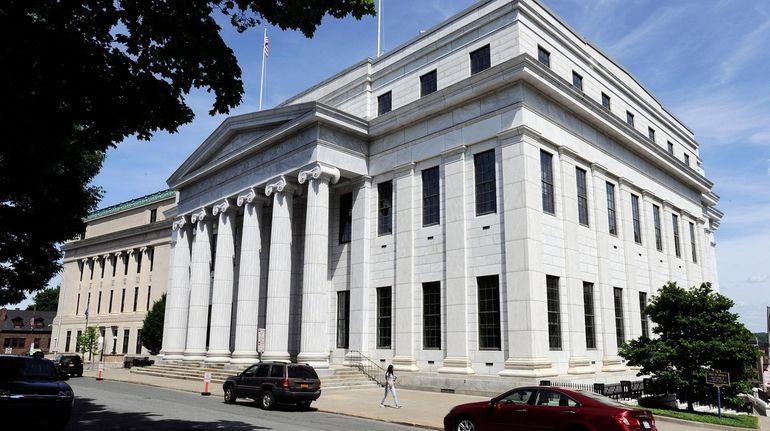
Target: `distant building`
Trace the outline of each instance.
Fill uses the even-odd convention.
[[[45,311],[19,310],[20,309],[10,310],[4,309],[0,311],[0,316],[4,316],[5,320],[0,321],[0,345],[2,349],[0,353],[19,354],[29,353],[31,349],[39,349],[45,352],[50,350],[51,343],[52,323],[57,312]]]
[[[64,244],[64,268],[59,301],[58,314],[54,326],[52,352],[76,352],[77,338],[86,326],[86,312],[88,326],[97,326],[104,339],[104,353],[117,355],[146,353],[140,343],[141,327],[147,311],[152,305],[166,291],[171,221],[166,219],[164,213],[174,207],[175,193],[171,191],[162,191],[93,212],[86,220],[85,234],[81,238]]]

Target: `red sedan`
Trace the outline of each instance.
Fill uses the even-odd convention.
[[[657,431],[652,413],[646,410],[635,409],[598,394],[587,391],[566,389],[557,387],[524,387],[511,390],[488,401],[465,404],[454,407],[444,419],[444,430],[449,431],[500,431],[505,430],[528,431],[542,430],[565,431]]]

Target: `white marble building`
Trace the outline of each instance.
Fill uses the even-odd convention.
[[[713,236],[721,218],[712,184],[704,175],[693,133],[622,67],[578,35],[537,0],[484,0],[379,58],[363,60],[273,109],[226,119],[167,181],[178,193],[163,350],[166,360],[242,364],[257,360],[257,328],[267,330],[263,359],[298,360],[321,368],[344,362],[350,351],[360,351],[376,361],[392,362],[398,370],[424,373],[534,377],[613,373],[627,369],[617,354],[617,343],[649,332],[649,323],[640,313],[641,306],[669,279],[687,286],[717,280]]]

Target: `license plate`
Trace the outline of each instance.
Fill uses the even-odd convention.
[[[648,421],[644,420],[641,421],[641,422],[644,429],[651,429],[650,423]]]
[[[76,365],[72,364],[67,365],[70,367],[74,367]]]
[[[300,385],[301,389],[308,389],[309,385],[307,383],[303,383]]]

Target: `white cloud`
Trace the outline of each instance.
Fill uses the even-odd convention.
[[[746,35],[737,43],[737,47],[732,54],[721,62],[721,71],[720,76],[722,84],[732,81],[736,73],[745,68],[746,64],[751,61],[756,59],[756,54],[765,50],[768,36],[767,33],[770,32],[770,18],[760,9],[756,9],[757,13],[761,14],[765,18],[763,22]]]
[[[644,21],[632,31],[614,43],[607,47],[607,51],[611,53],[617,58],[621,58],[625,52],[636,45],[642,44],[654,34],[660,33],[661,29],[667,27],[683,13],[687,8],[679,6],[668,6],[656,10]]]
[[[767,281],[768,279],[768,275],[753,275],[746,280],[746,282],[752,284],[759,283],[763,283]]]
[[[763,275],[767,270],[768,261],[767,244],[770,244],[770,229],[764,229],[750,235],[721,240],[717,231],[717,261],[721,293],[729,297],[735,302],[734,311],[740,315],[740,320],[752,331],[762,331],[766,329],[765,307],[770,305],[770,277]]]

